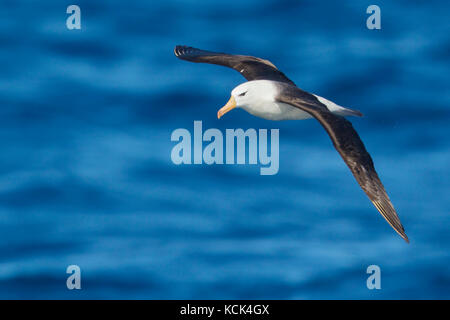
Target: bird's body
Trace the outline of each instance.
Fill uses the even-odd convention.
[[[192,62],[209,63],[230,67],[241,73],[248,81],[238,86],[232,90],[230,99],[226,105],[218,111],[218,118],[236,107],[241,108],[255,116],[269,120],[300,120],[314,118],[319,121],[330,137],[334,146],[352,172],[358,183],[377,209],[386,220],[405,241],[409,242],[399,218],[375,170],[373,162],[362,141],[350,122],[343,116],[363,116],[359,111],[342,107],[326,99],[302,90],[298,87],[269,61],[255,57],[211,52],[184,46],[177,46],[174,53],[178,58]]]
[[[241,108],[245,110],[252,115],[258,117],[268,120],[278,121],[281,120],[300,120],[309,119],[313,117],[308,113],[281,102],[260,100],[262,101],[256,101]]]
[[[232,92],[232,96],[236,97],[245,92],[239,107],[253,115],[268,120],[301,120],[313,118],[312,115],[304,111],[289,104],[277,101],[276,98],[283,86],[293,86],[283,82],[268,80],[252,80],[244,83],[236,87]],[[361,114],[357,111],[342,107],[322,97],[312,94],[310,95],[312,100],[316,99],[325,105],[330,112],[339,115],[352,115],[361,116]]]
[[[294,107],[288,104],[276,101],[275,98],[278,92],[278,88],[277,84],[281,84],[281,83],[268,80],[255,80],[253,81],[246,82],[236,87],[232,92],[232,96],[238,97],[245,92],[245,96],[242,95],[240,107],[249,113],[255,116],[269,120],[300,120],[312,118],[312,116],[300,109]]]

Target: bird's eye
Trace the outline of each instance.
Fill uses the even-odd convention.
[[[244,92],[238,95],[239,96],[246,96],[244,95],[248,92]]]

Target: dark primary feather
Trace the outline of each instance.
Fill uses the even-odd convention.
[[[181,59],[193,62],[214,64],[232,68],[241,73],[248,81],[257,80],[270,80],[287,83],[294,85],[295,84],[273,65],[270,61],[255,57],[240,55],[234,55],[207,51],[185,46],[176,46],[174,52],[177,57]]]
[[[310,95],[299,89],[293,86],[280,85],[281,92],[277,100],[301,109],[309,113],[320,122],[329,135],[335,147],[343,159],[350,169],[357,181],[377,209],[400,236],[407,242],[409,242],[399,218],[375,170],[373,162],[362,141],[350,122],[343,117],[332,114],[323,104],[315,102]]]

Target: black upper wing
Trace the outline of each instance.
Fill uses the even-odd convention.
[[[273,65],[270,61],[255,57],[250,56],[226,54],[207,51],[185,46],[176,46],[174,52],[177,57],[183,60],[200,63],[206,63],[220,65],[232,68],[241,73],[248,81],[255,80],[270,80],[288,83],[292,85],[296,85]]]
[[[293,86],[282,86],[280,95],[277,100],[301,109],[307,112],[317,119],[327,132],[331,139],[335,147],[352,172],[358,183],[381,214],[395,230],[405,241],[409,242],[399,218],[375,170],[373,162],[362,141],[350,122],[343,117],[332,114],[323,104],[318,104],[302,91]]]

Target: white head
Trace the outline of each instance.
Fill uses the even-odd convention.
[[[255,80],[253,81],[249,81],[242,84],[233,89],[231,93],[231,97],[227,104],[218,111],[218,118],[221,118],[224,114],[233,109],[237,107],[242,108],[248,112],[252,113],[252,110],[257,108],[261,104],[274,102],[277,94],[278,90],[276,86],[273,81],[265,80]]]

